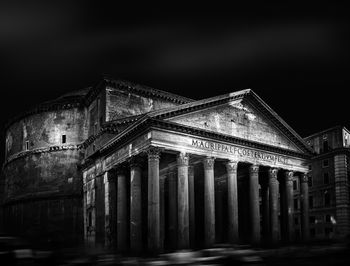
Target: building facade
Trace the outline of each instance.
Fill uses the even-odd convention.
[[[305,139],[308,145],[313,149],[315,153],[309,166],[310,172],[309,189],[310,225],[310,237],[317,239],[328,238],[333,238],[341,236],[346,237],[350,232],[350,204],[349,197],[350,193],[349,186],[349,177],[350,133],[345,127],[337,126],[312,135]]]
[[[45,237],[62,237],[62,241],[83,240],[86,244],[116,247],[119,251],[152,252],[192,247],[208,247],[218,243],[249,243],[258,245],[262,243],[274,244],[309,238],[309,196],[308,175],[312,148],[255,93],[249,89],[197,101],[162,91],[124,81],[105,78],[95,86],[60,98],[52,102],[46,103],[12,121],[6,128],[6,160],[3,167],[5,176],[4,209],[5,225],[9,233],[21,228],[23,235],[36,235],[41,231]],[[298,185],[298,193],[293,190],[295,181]],[[296,199],[298,209],[294,210]]]

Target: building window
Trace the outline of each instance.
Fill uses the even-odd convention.
[[[62,135],[62,144],[66,143],[66,135]]]
[[[299,203],[298,205],[298,199],[294,199],[294,210],[298,210],[299,208],[298,209],[299,205],[298,207]]]
[[[329,162],[328,159],[326,159],[322,161],[322,167],[328,167],[329,166]]]
[[[27,150],[28,152],[29,148],[29,141],[27,140],[25,144],[25,150]]]
[[[297,181],[295,180],[293,180],[293,190],[297,190]]]
[[[313,179],[311,175],[308,177],[308,186],[311,187],[313,186]]]
[[[316,217],[314,216],[309,216],[309,223],[311,224],[315,224],[316,222]]]
[[[313,196],[309,196],[309,208],[311,208],[311,210],[314,206],[313,200]]]
[[[329,184],[329,174],[330,173],[326,172],[323,174],[323,178],[324,184]]]
[[[331,215],[327,214],[326,216],[325,214],[325,221],[326,223],[330,223],[331,221]]]
[[[328,152],[329,148],[328,143],[328,136],[327,135],[323,135],[323,152]]]
[[[324,196],[324,205],[326,206],[330,206],[330,193],[327,192],[329,191],[325,191]]]

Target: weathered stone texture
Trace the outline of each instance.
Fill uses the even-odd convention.
[[[349,203],[350,205],[349,196],[349,186],[348,181],[347,164],[346,155],[344,154],[334,156],[335,176],[335,192],[337,208],[336,213],[337,225],[337,229],[338,233],[340,233],[344,236],[350,232],[350,214]]]
[[[82,180],[81,173],[77,167],[82,158],[82,154],[78,147],[86,138],[86,127],[85,110],[76,108],[43,112],[30,115],[10,125],[6,133],[6,151],[7,160],[3,169],[5,176],[4,206],[5,214],[5,231],[11,233],[28,237],[41,241],[51,241],[55,243],[75,244],[83,241],[82,188]],[[62,143],[62,135],[66,135],[66,142]],[[27,140],[29,144],[28,151],[26,145]]]
[[[66,145],[71,144],[80,144],[86,139],[85,118],[85,111],[74,107],[74,109],[53,111],[51,112],[45,112],[29,116],[12,124],[8,129],[6,133],[7,144],[6,153],[7,157],[25,150],[25,142],[29,140],[29,150],[33,150],[39,148],[45,148],[56,145],[62,145],[62,135],[66,135]]]
[[[267,119],[248,104],[238,101],[227,104],[197,112],[169,119],[174,122],[215,132],[253,141],[255,141],[288,149],[298,151],[298,149],[288,138],[284,137],[276,127]]]
[[[50,152],[33,154],[19,158],[9,163],[5,167],[6,181],[6,200],[16,197],[34,196],[33,192],[38,194],[43,193],[81,193],[81,177],[78,171],[77,166],[81,157],[78,150],[65,150],[63,151]]]
[[[141,96],[133,93],[129,93],[118,89],[112,88],[107,88],[106,93],[106,121],[109,121],[129,116],[138,115],[152,111],[164,108],[172,107],[176,105],[175,103],[168,101],[162,100],[155,98]]]

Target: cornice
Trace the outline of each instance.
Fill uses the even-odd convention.
[[[179,104],[190,103],[188,102],[192,102],[195,100],[189,98],[170,93],[165,91],[159,90],[143,85],[136,84],[131,82],[120,79],[117,80],[105,77],[104,80],[107,85],[115,86],[117,88],[130,92],[135,92],[140,95],[146,96],[150,96],[159,98]]]
[[[313,152],[311,148],[307,145],[301,137],[298,137],[297,133],[282,120],[278,116],[275,112],[256,95],[252,90],[246,89],[238,92],[227,95],[227,97],[219,98],[221,97],[215,97],[211,99],[206,99],[196,102],[191,103],[176,107],[164,110],[156,111],[149,114],[156,119],[165,119],[177,116],[191,112],[200,110],[221,104],[227,103],[234,100],[243,99],[249,102],[256,108],[265,116],[288,138],[295,143],[297,143],[299,148],[301,148],[303,152],[305,152],[311,155]]]
[[[270,121],[293,142],[298,144],[298,147],[302,149],[306,154],[313,155],[313,151],[304,141],[288,124],[278,117],[278,115],[265,103],[254,93],[253,92],[248,95],[247,100],[251,102],[254,107],[258,109],[261,113],[265,115],[269,121]]]
[[[273,152],[287,155],[297,157],[306,158],[310,158],[310,156],[306,154],[293,151],[265,144],[244,139],[214,132],[196,128],[182,125],[176,123],[172,123],[167,121],[157,120],[153,120],[153,126],[158,127],[164,129],[170,129],[185,133],[213,139],[239,145]]]
[[[310,159],[310,155],[289,150],[269,145],[251,141],[227,135],[225,135],[201,129],[183,125],[167,121],[152,118],[148,118],[133,127],[128,129],[121,135],[101,148],[95,156],[99,156],[108,154],[117,148],[121,146],[127,141],[133,139],[138,136],[143,134],[146,131],[150,129],[164,129],[183,133],[192,135],[235,144],[242,146],[250,147],[256,149],[264,150],[272,152],[305,159]]]
[[[327,158],[331,156],[334,156],[340,154],[345,154],[349,156],[350,156],[350,148],[341,147],[343,148],[339,148],[333,149],[328,152],[320,154],[317,154],[310,159],[315,160]]]
[[[245,90],[240,93],[232,94],[229,96],[221,98],[222,97],[214,97],[214,99],[206,99],[172,108],[163,110],[155,111],[149,115],[157,119],[166,119],[172,117],[177,116],[191,112],[196,111],[197,111],[215,106],[229,102],[235,100],[243,99],[246,95],[250,93],[250,89],[246,90]]]
[[[137,121],[142,115],[137,115],[135,116],[127,117],[120,119],[103,123],[98,133],[87,138],[82,144],[84,148],[85,148],[92,144],[95,140],[99,138],[105,133],[107,133],[118,134],[121,130],[120,126],[124,126],[132,123]]]
[[[75,145],[59,145],[51,146],[43,148],[39,148],[31,150],[25,151],[20,152],[12,155],[7,158],[3,165],[3,168],[8,164],[13,161],[20,158],[35,154],[45,153],[50,152],[54,152],[68,150],[79,150],[83,148],[83,146],[82,144],[79,144]]]

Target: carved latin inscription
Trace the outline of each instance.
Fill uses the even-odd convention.
[[[192,139],[192,143],[191,143],[194,147],[206,150],[222,152],[249,158],[253,159],[257,159],[270,162],[276,162],[284,164],[287,164],[287,158],[283,156],[276,155],[255,150],[247,148],[245,148],[229,145],[214,142]]]

